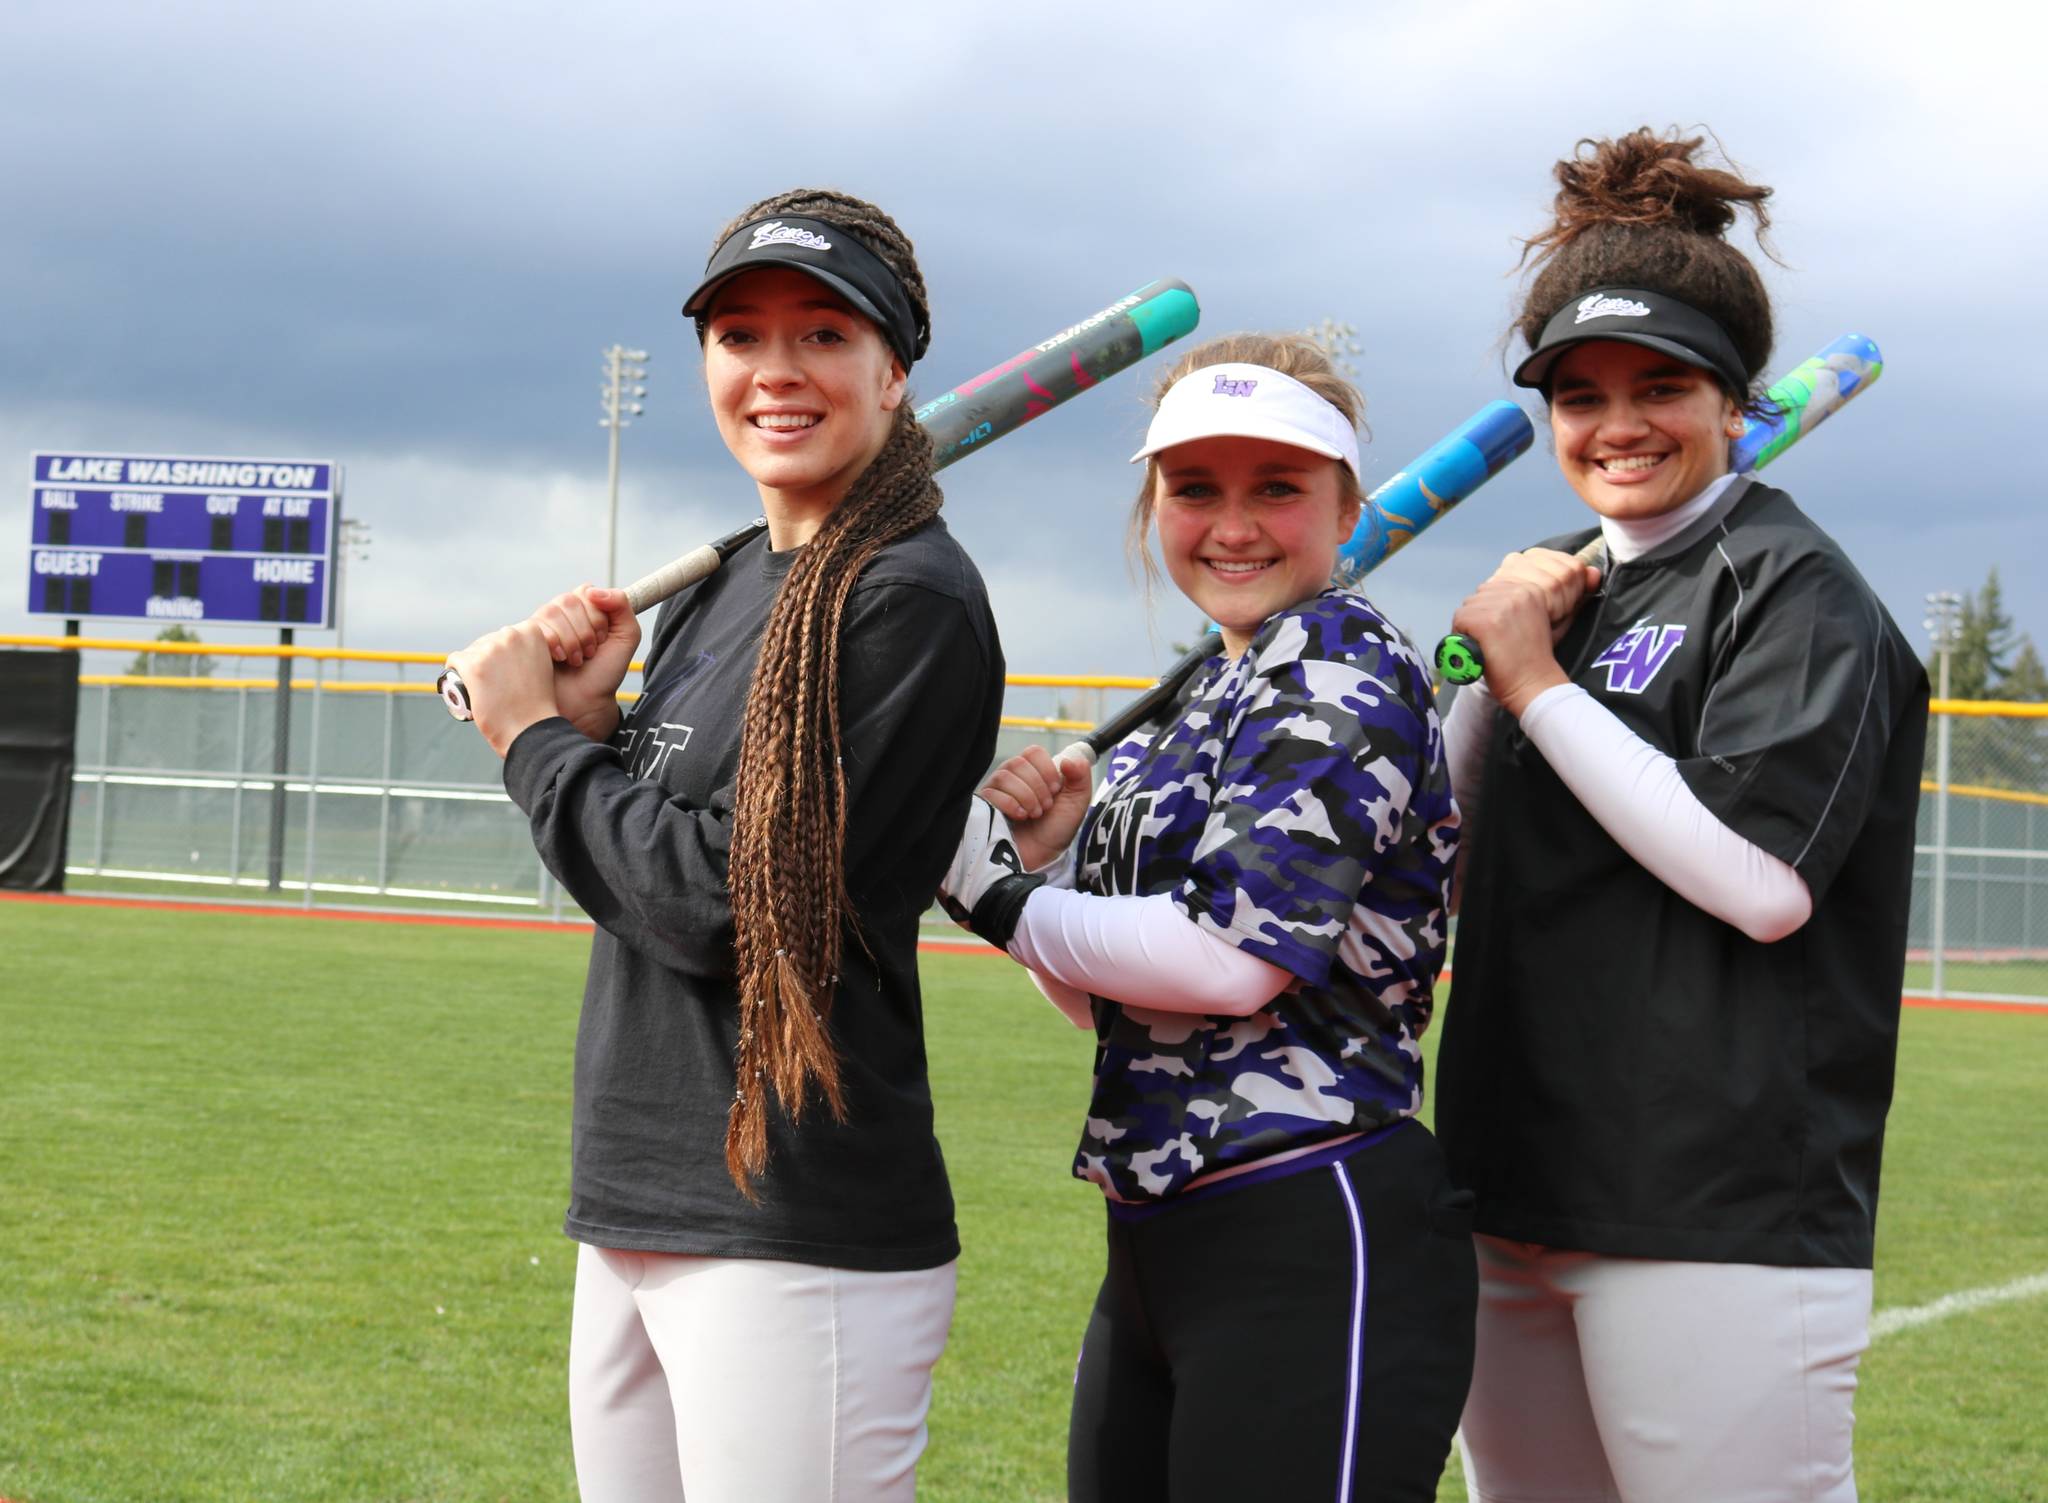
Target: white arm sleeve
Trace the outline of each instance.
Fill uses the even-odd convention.
[[[1461,827],[1467,840],[1476,823],[1487,747],[1498,705],[1482,679],[1460,689],[1443,724],[1445,756],[1461,818]]]
[[[1093,1007],[1089,994],[1081,989],[1067,985],[1037,970],[1026,970],[1039,992],[1077,1028],[1090,1029],[1094,1027]]]
[[[1296,979],[1292,974],[1197,928],[1166,893],[1148,897],[1091,895],[1043,886],[1029,894],[1007,952],[1033,971],[1068,987],[1150,1010],[1244,1017],[1258,1010]]]
[[[1670,758],[1638,737],[1622,721],[1579,686],[1566,683],[1545,690],[1522,711],[1521,728],[1588,811],[1637,862],[1687,901],[1759,942],[1772,943],[1798,930],[1812,914],[1812,899],[1805,882],[1791,866],[1734,832],[1699,801]]]
[[[1073,890],[1076,861],[1072,842],[1056,857],[1045,865],[1034,870],[1033,874],[1043,877],[1047,886],[1067,890]]]

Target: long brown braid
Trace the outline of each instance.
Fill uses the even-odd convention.
[[[742,726],[729,876],[736,935],[736,975],[740,1012],[735,1095],[727,1116],[726,1163],[735,1185],[752,1201],[768,1159],[769,1089],[792,1122],[800,1121],[814,1090],[839,1122],[847,1117],[839,1057],[828,1030],[845,928],[855,918],[845,876],[846,798],[840,755],[840,633],[846,605],[858,575],[885,545],[912,532],[937,514],[944,498],[933,480],[932,450],[906,395],[882,448],[796,558],[767,617]],[[720,233],[719,242],[748,221],[783,213],[827,221],[858,237],[898,276],[922,319],[928,320],[927,296],[909,239],[889,216],[869,203],[831,190],[796,190],[753,204]]]

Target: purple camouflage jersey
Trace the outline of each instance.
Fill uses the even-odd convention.
[[[1165,1198],[1203,1174],[1384,1125],[1419,1110],[1423,1080],[1418,1040],[1428,1025],[1445,948],[1447,900],[1459,829],[1426,667],[1414,646],[1361,595],[1335,587],[1268,620],[1240,659],[1219,658],[1198,677],[1181,717],[1157,736],[1141,732],[1116,747],[1076,846],[1075,887],[1097,895],[1169,895],[1199,927],[1300,978],[1264,1008],[1242,1019],[1161,1012],[1094,999],[1099,1046],[1091,1107],[1074,1172],[1126,1202]]]

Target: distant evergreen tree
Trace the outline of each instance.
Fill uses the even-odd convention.
[[[1993,566],[1981,591],[1963,597],[1950,665],[1950,697],[1960,699],[1983,699],[2001,697],[1992,691],[2008,670],[2008,660],[2016,644],[2013,623],[2004,610],[1997,568]],[[1931,655],[1928,666],[1938,689],[1937,660]]]
[[[2001,678],[1994,698],[2035,703],[2048,701],[2048,671],[2030,638],[2023,637],[2012,666]]]
[[[131,676],[211,677],[215,662],[210,656],[202,654],[189,655],[142,652],[137,654],[125,671]],[[183,624],[173,624],[160,630],[155,640],[162,642],[199,643],[202,639]]]
[[[2048,702],[2048,673],[2030,636],[2019,632],[2004,607],[1997,569],[1993,566],[1981,591],[1963,598],[1950,664],[1949,697],[1959,700]],[[2048,721],[2000,717],[1959,717],[1951,729],[1951,781],[2036,792],[2048,792]],[[1939,694],[1938,657],[1930,653],[1929,677]],[[1929,735],[1928,766],[1933,767],[1935,737]]]

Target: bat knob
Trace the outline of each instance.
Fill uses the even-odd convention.
[[[1087,740],[1083,739],[1072,743],[1057,754],[1054,760],[1062,762],[1072,761],[1083,767],[1093,768],[1099,754]]]
[[[1466,685],[1477,681],[1484,675],[1484,657],[1478,643],[1460,633],[1451,633],[1440,640],[1435,650],[1434,663],[1437,672],[1443,681],[1456,685]]]
[[[452,665],[445,668],[436,681],[436,688],[452,717],[460,721],[471,721],[474,717],[468,691],[459,673]]]

